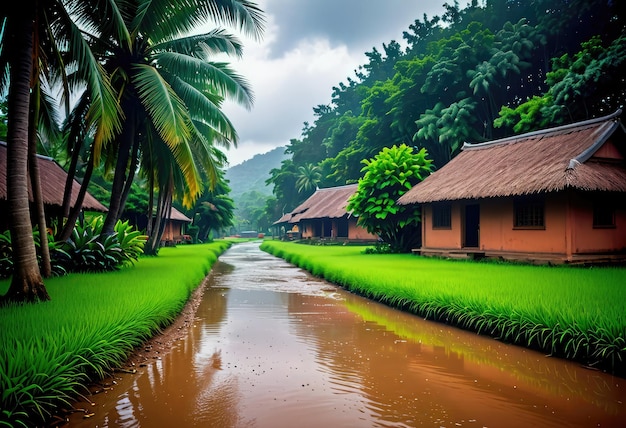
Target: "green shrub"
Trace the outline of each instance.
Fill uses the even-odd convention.
[[[147,240],[147,236],[142,234],[142,233],[134,228],[134,226],[130,225],[128,221],[118,221],[114,228],[119,246],[121,251],[120,264],[124,265],[138,260],[139,256],[143,253],[145,243]]]
[[[137,230],[127,221],[118,221],[114,228],[115,233],[106,237],[101,234],[104,221],[102,216],[95,216],[87,220],[83,219],[77,222],[71,236],[67,241],[55,242],[52,236],[48,235],[52,272],[53,276],[61,276],[71,272],[99,272],[116,270],[121,267],[137,261],[143,250],[147,237]],[[9,231],[0,234],[0,278],[8,278],[12,273],[13,269],[11,239]],[[38,249],[40,245],[40,239],[38,231],[33,231],[35,242]]]
[[[79,221],[70,238],[60,245],[56,254],[64,257],[68,264],[66,270],[76,272],[98,272],[115,270],[127,264],[137,260],[142,253],[147,237],[136,230],[127,222],[118,221],[114,229],[115,233],[108,236],[102,236],[102,229],[104,221],[102,216],[96,216],[87,221]]]

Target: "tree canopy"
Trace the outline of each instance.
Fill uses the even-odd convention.
[[[354,183],[361,177],[362,160],[372,158],[385,147],[405,144],[418,150],[426,149],[435,168],[440,168],[457,155],[465,142],[480,142],[526,131],[578,121],[607,114],[624,105],[626,99],[625,58],[625,21],[615,2],[596,0],[540,0],[532,2],[514,2],[506,0],[490,0],[482,2],[474,0],[461,9],[457,1],[445,3],[443,16],[417,18],[403,34],[404,48],[394,40],[366,52],[367,62],[355,69],[355,75],[333,87],[330,104],[314,106],[314,123],[305,123],[300,137],[291,139],[285,152],[291,156],[272,172],[268,183],[273,185],[279,212],[293,209],[306,198],[306,194],[298,193],[296,183],[303,169],[317,165],[322,175],[318,186],[325,187]]]

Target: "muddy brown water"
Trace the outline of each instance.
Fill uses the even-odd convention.
[[[133,373],[118,376],[113,390],[93,396],[93,416],[87,420],[73,414],[69,427],[317,427],[619,427],[626,426],[626,380],[545,355],[416,317],[346,292],[260,250],[258,242],[237,244],[223,254],[213,268],[193,326],[164,356]]]

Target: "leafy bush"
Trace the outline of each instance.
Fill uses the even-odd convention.
[[[137,230],[127,221],[118,221],[114,228],[116,235],[111,236],[116,236],[121,250],[120,264],[132,263],[133,261],[137,261],[139,257],[143,252],[144,247],[147,237]]]
[[[102,216],[97,216],[88,221],[80,221],[76,226],[70,238],[59,246],[56,254],[65,258],[67,263],[67,271],[82,272],[94,272],[115,270],[122,266],[137,260],[142,253],[147,237],[129,225],[128,221],[123,222],[118,221],[114,228],[115,233],[108,236],[102,236],[102,229],[104,221]]]
[[[88,220],[82,220],[78,222],[70,238],[63,242],[56,242],[49,235],[49,244],[52,272],[56,276],[64,275],[70,272],[96,272],[116,270],[137,260],[142,253],[147,237],[137,230],[127,221],[118,221],[114,228],[115,233],[108,236],[101,236],[104,221],[102,216],[95,216]],[[9,231],[0,234],[0,278],[8,278],[12,273],[13,269],[11,239]],[[35,244],[39,247],[39,234],[34,232]]]
[[[408,252],[421,245],[421,227],[419,210],[413,207],[396,204],[397,199],[426,177],[432,169],[432,163],[425,149],[414,152],[412,147],[403,144],[384,149],[372,159],[361,161],[366,165],[360,170],[365,174],[359,179],[357,192],[350,197],[347,210],[357,217],[358,224],[366,229],[369,233],[377,235],[389,246],[383,249],[387,252]]]

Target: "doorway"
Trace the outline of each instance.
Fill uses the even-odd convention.
[[[471,204],[465,206],[464,220],[464,247],[473,247],[478,248],[480,243],[479,239],[480,231],[480,204]]]

